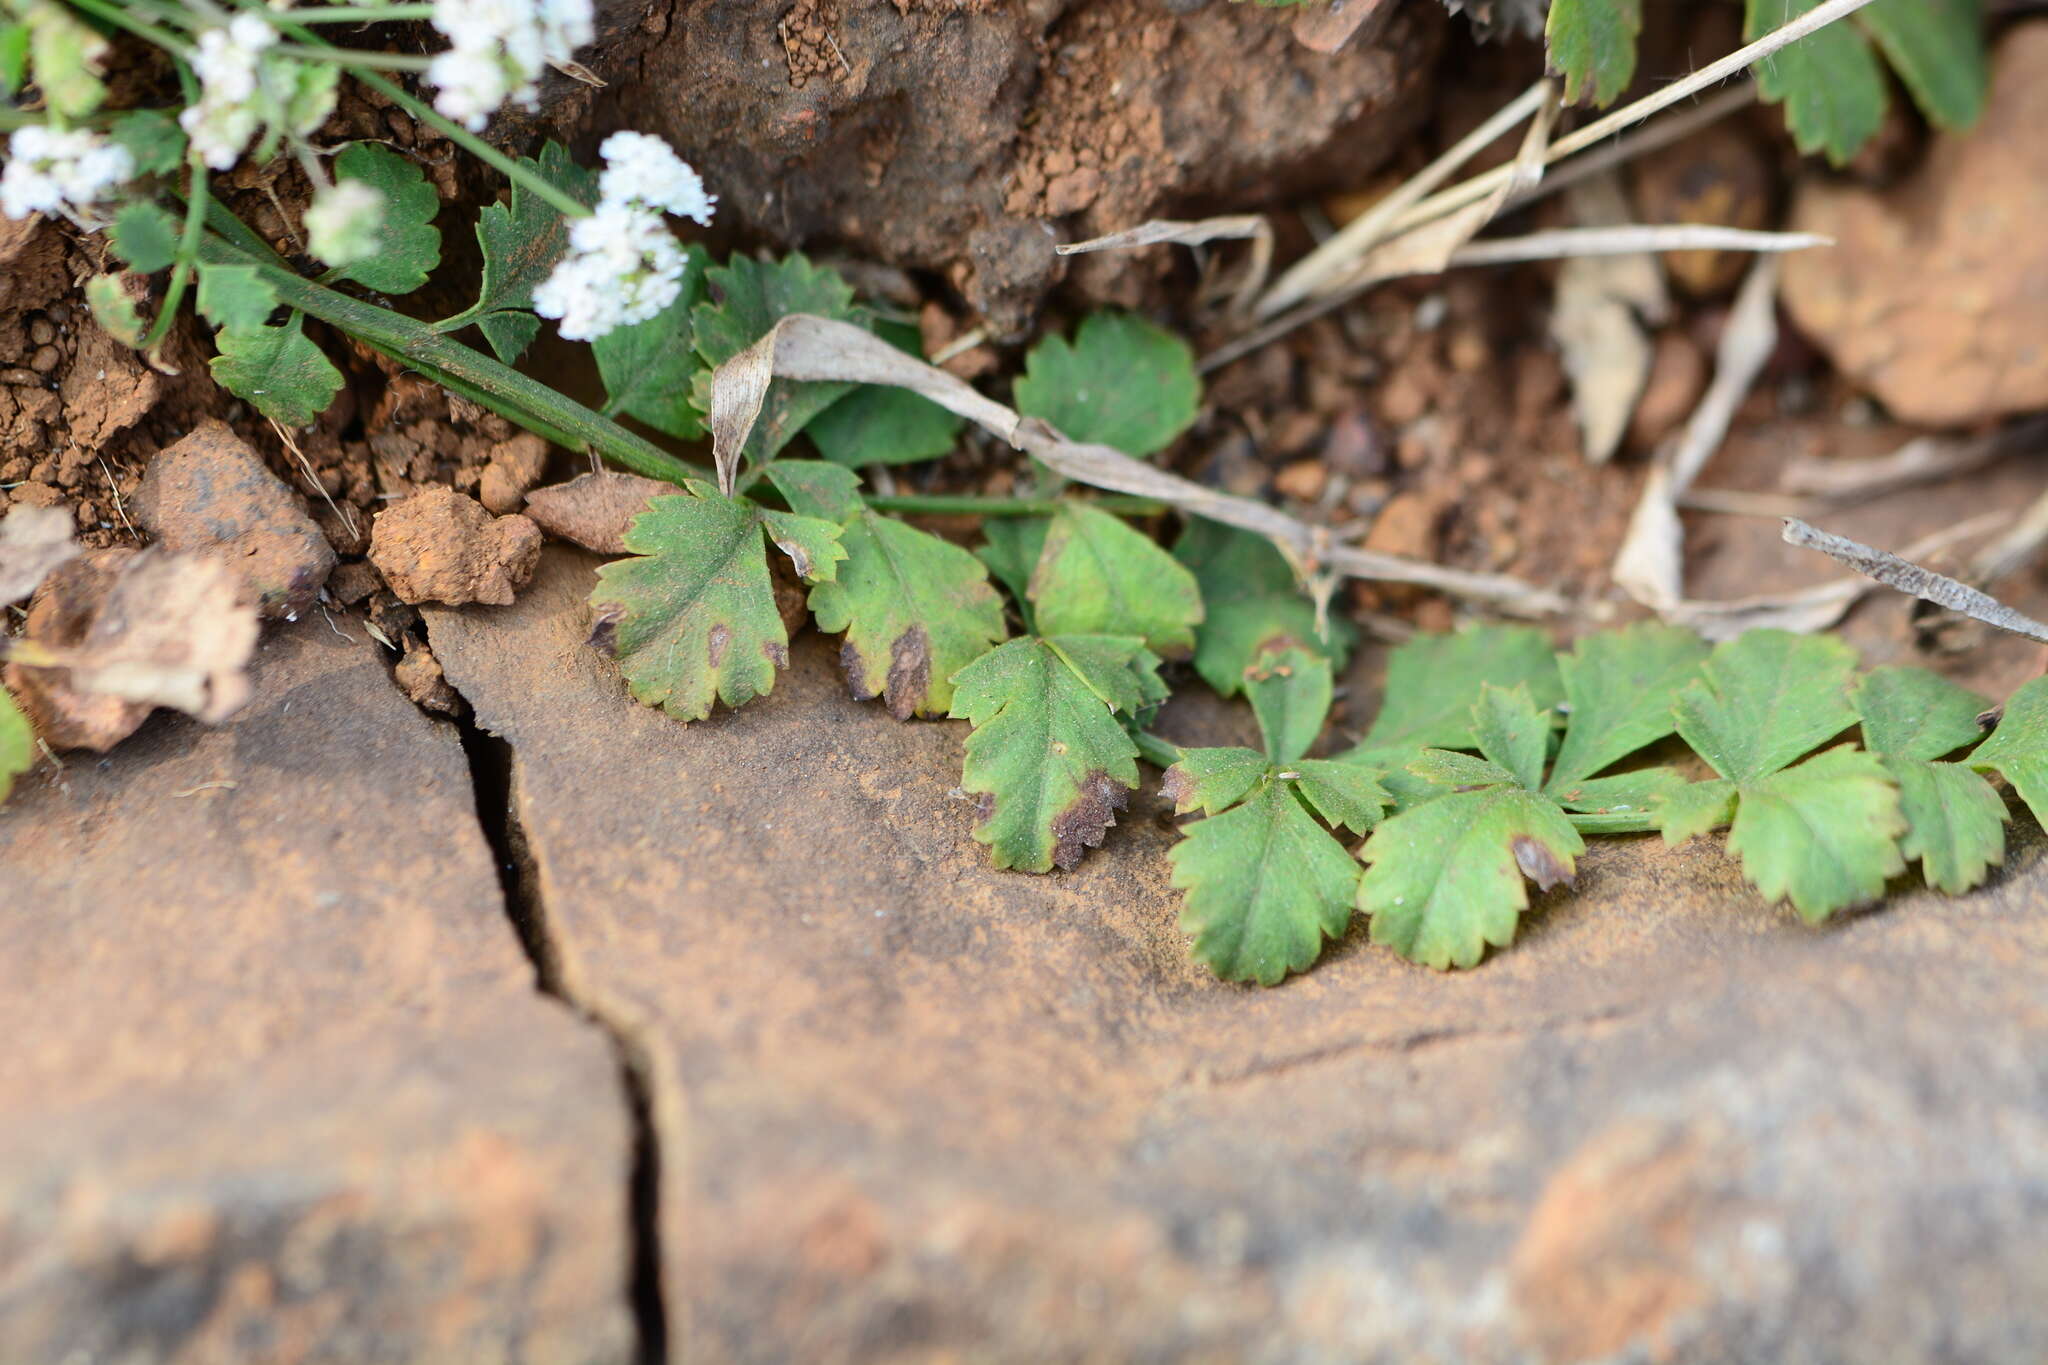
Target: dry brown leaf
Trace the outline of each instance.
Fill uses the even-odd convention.
[[[1266,504],[1221,493],[1132,458],[1110,447],[1070,441],[1041,419],[1027,418],[983,395],[958,378],[903,353],[858,326],[810,315],[785,316],[767,335],[714,371],[709,421],[721,490],[731,494],[742,450],[773,378],[871,383],[906,388],[975,423],[1070,479],[1095,487],[1164,502],[1190,513],[1264,535],[1275,542],[1306,577],[1325,570],[1352,577],[1423,585],[1520,614],[1541,615],[1565,609],[1562,596],[1510,576],[1473,572],[1329,543],[1328,528],[1311,527]]]
[[[603,554],[625,555],[624,535],[652,497],[676,494],[679,490],[672,484],[625,473],[599,471],[582,474],[564,483],[534,490],[525,496],[525,514],[548,535]]]
[[[1775,303],[1776,259],[1768,255],[1761,257],[1740,290],[1717,349],[1715,376],[1687,425],[1673,444],[1660,453],[1644,488],[1612,570],[1613,580],[1634,599],[1663,614],[1683,601],[1683,531],[1676,504],[1721,443],[1736,412],[1777,343]]]
[[[1654,257],[1639,254],[1572,258],[1564,263],[1557,278],[1550,328],[1572,386],[1573,405],[1587,462],[1606,463],[1618,450],[1649,378],[1655,351],[1644,325],[1662,323],[1670,309],[1662,275]],[[1627,224],[1631,216],[1618,180],[1610,173],[1575,187],[1567,197],[1574,217],[1582,227],[1609,227]]]
[[[74,518],[66,508],[17,505],[0,523],[0,607],[27,598],[54,569],[82,552],[73,539]]]
[[[73,646],[54,646],[18,640],[10,651],[11,661],[31,668],[68,668],[74,690],[174,708],[213,724],[226,719],[246,702],[251,687],[245,670],[259,636],[259,619],[236,576],[211,559],[150,549],[139,552],[120,566],[83,639]]]

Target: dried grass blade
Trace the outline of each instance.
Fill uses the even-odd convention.
[[[1787,543],[1821,552],[1879,584],[1970,617],[1992,627],[2048,644],[2048,626],[2009,608],[1994,598],[1955,579],[1926,568],[1900,556],[1818,529],[1796,518],[1786,518],[1783,537]]]

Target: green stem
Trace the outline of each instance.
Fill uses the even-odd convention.
[[[141,37],[157,46],[180,56],[188,55],[192,49],[183,39],[165,30],[139,20],[127,11],[126,7],[103,0],[68,0],[73,6],[110,24]]]
[[[379,6],[343,7],[277,10],[268,10],[262,17],[281,26],[289,24],[326,24],[365,23],[430,19],[436,7],[431,4],[394,4]]]
[[[181,304],[198,258],[209,199],[205,163],[197,152],[188,151],[188,164],[191,180],[184,225],[175,265],[158,315],[141,348],[152,355],[167,333]]]
[[[967,495],[878,495],[863,498],[867,505],[877,511],[936,516],[1017,516],[1050,515],[1058,511],[1063,500],[1056,498],[1019,498]],[[1169,510],[1167,505],[1154,500],[1129,495],[1107,494],[1092,499],[1091,505],[1112,512],[1135,516],[1155,515]]]
[[[278,44],[272,50],[281,55],[333,64],[360,74],[366,71],[422,72],[428,69],[431,59],[425,56],[368,52],[315,42],[311,44]]]
[[[413,319],[326,288],[293,273],[267,251],[258,256],[211,234],[202,242],[202,259],[212,264],[256,264],[274,286],[282,302],[357,338],[400,361],[498,400],[492,406],[512,420],[544,428],[538,432],[572,448],[587,447],[620,466],[644,476],[679,484],[703,472],[530,377],[434,332]]]
[[[1170,767],[1179,762],[1182,756],[1182,750],[1171,742],[1149,731],[1138,731],[1132,736],[1143,759],[1162,769]]]

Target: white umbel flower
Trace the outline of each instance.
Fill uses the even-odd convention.
[[[698,173],[659,137],[623,130],[610,135],[599,148],[607,164],[600,178],[600,194],[603,201],[637,203],[709,226],[716,204],[716,196],[708,194]]]
[[[686,262],[683,251],[655,211],[636,205],[601,202],[594,215],[574,220],[570,228],[570,251],[533,293],[534,312],[558,320],[560,335],[571,340],[594,340],[615,329],[651,319],[677,298]]]
[[[0,213],[18,220],[36,212],[55,213],[85,225],[94,221],[92,210],[135,173],[130,151],[95,132],[83,129],[62,130],[31,124],[14,131],[9,141],[9,160],[0,174]]]
[[[208,166],[221,171],[231,167],[262,125],[260,85],[262,55],[278,41],[276,31],[255,15],[241,14],[224,27],[211,28],[201,34],[190,64],[203,83],[202,99],[182,113],[179,121]]]
[[[385,200],[378,191],[359,181],[345,180],[320,191],[303,216],[311,254],[331,266],[344,266],[370,257],[380,249],[379,233],[385,214]]]
[[[594,340],[615,329],[651,319],[676,299],[686,261],[684,253],[662,221],[664,211],[708,225],[717,199],[706,192],[700,176],[659,137],[620,131],[609,136],[600,149],[607,163],[599,181],[600,201],[593,215],[571,223],[569,251],[533,294],[535,312],[559,320],[559,334],[571,340]]]
[[[438,88],[435,105],[440,112],[476,131],[508,97],[529,108],[536,104],[538,79],[548,64],[570,62],[576,49],[592,41],[595,35],[591,0],[435,0],[431,23],[450,41],[450,50],[434,58],[427,76]]]

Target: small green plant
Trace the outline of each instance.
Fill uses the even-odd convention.
[[[128,270],[89,281],[85,293],[104,328],[152,352],[188,296],[216,334],[212,376],[257,411],[288,427],[318,419],[345,380],[302,325],[308,316],[552,441],[674,486],[646,503],[591,595],[596,631],[637,699],[691,722],[770,693],[790,649],[777,572],[799,581],[816,627],[838,637],[849,691],[898,717],[966,720],[961,788],[994,866],[1036,873],[1071,868],[1103,841],[1152,761],[1187,825],[1169,860],[1197,957],[1223,978],[1273,984],[1307,967],[1362,912],[1376,941],[1432,967],[1470,966],[1512,941],[1530,893],[1572,882],[1585,837],[1661,831],[1673,843],[1720,827],[1758,890],[1814,921],[1879,895],[1910,859],[1946,892],[1979,885],[2003,856],[2004,804],[1983,774],[1999,773],[2040,816],[2048,807],[2048,680],[2014,695],[1997,730],[1964,759],[1983,700],[1915,671],[1880,670],[1859,681],[1843,644],[1760,631],[1712,651],[1685,632],[1651,625],[1589,637],[1561,656],[1537,629],[1500,626],[1414,640],[1394,652],[1376,714],[1349,752],[1313,758],[1356,632],[1304,587],[1305,571],[1263,536],[1189,515],[1171,553],[1153,535],[1161,505],[1089,494],[1039,466],[1019,497],[871,496],[856,471],[933,459],[953,449],[961,419],[907,387],[774,376],[738,448],[718,448],[721,479],[645,437],[703,438],[725,381],[788,316],[808,313],[915,355],[918,333],[803,256],[719,261],[670,233],[669,218],[708,222],[716,200],[666,144],[630,131],[607,138],[596,174],[553,145],[515,159],[474,135],[500,102],[530,99],[544,61],[566,62],[592,29],[589,0],[508,0],[477,23],[460,1],[218,10],[210,0],[0,0],[0,85],[41,108],[12,107],[0,211],[57,214],[105,237]],[[1142,460],[1164,449],[1197,419],[1202,389],[1191,349],[1147,320],[1111,311],[1038,343],[1027,355],[1005,430],[1023,445],[1047,429]],[[417,295],[442,267],[442,208],[417,164],[378,143],[315,144],[343,77],[358,81],[507,176],[509,192],[474,223],[482,263],[473,303],[433,322],[389,305]],[[1558,0],[1552,42],[1575,93],[1608,99],[1627,82],[1636,26],[1633,3]],[[296,159],[311,189],[294,258],[278,254],[209,192],[211,174],[282,152]],[[1223,696],[1247,696],[1264,747],[1178,750],[1150,730],[1183,661]],[[1949,99],[1939,39],[1959,21],[1922,0],[1877,0],[1869,24],[1922,100]],[[158,677],[135,698],[216,719],[232,707],[256,627],[250,612],[215,652]],[[109,111],[101,72],[115,31],[161,50],[183,93],[174,108]],[[551,318],[563,340],[590,343],[606,396],[596,411],[512,367]],[[321,36],[392,19],[429,19],[454,45],[429,58],[350,48]],[[33,760],[35,736],[12,699],[0,691],[0,797]],[[973,552],[902,519],[915,512],[979,515],[985,540]],[[1613,769],[1676,734],[1714,775],[1692,782],[1673,765]],[[0,544],[0,592],[17,601],[48,571]],[[200,567],[188,591],[209,610],[233,594]],[[28,651],[7,647],[25,667],[83,666],[88,656]],[[438,89],[432,104],[379,73],[413,72]],[[1779,77],[1825,82],[1804,52]],[[1821,748],[1860,725],[1864,745]],[[14,515],[22,546],[40,533]]]
[[[1982,112],[1987,84],[1981,9],[1976,0],[1874,0],[1842,22],[1829,24],[1763,61],[1756,77],[1764,99],[1783,106],[1787,125],[1802,152],[1823,152],[1838,166],[1853,157],[1881,128],[1891,98],[1880,51],[1930,121],[1940,128],[1968,128]],[[1628,87],[1635,74],[1643,0],[1551,0],[1546,29],[1550,65],[1563,78],[1566,100],[1608,106]],[[1817,7],[1821,0],[1746,0],[1745,38],[1752,41]]]

